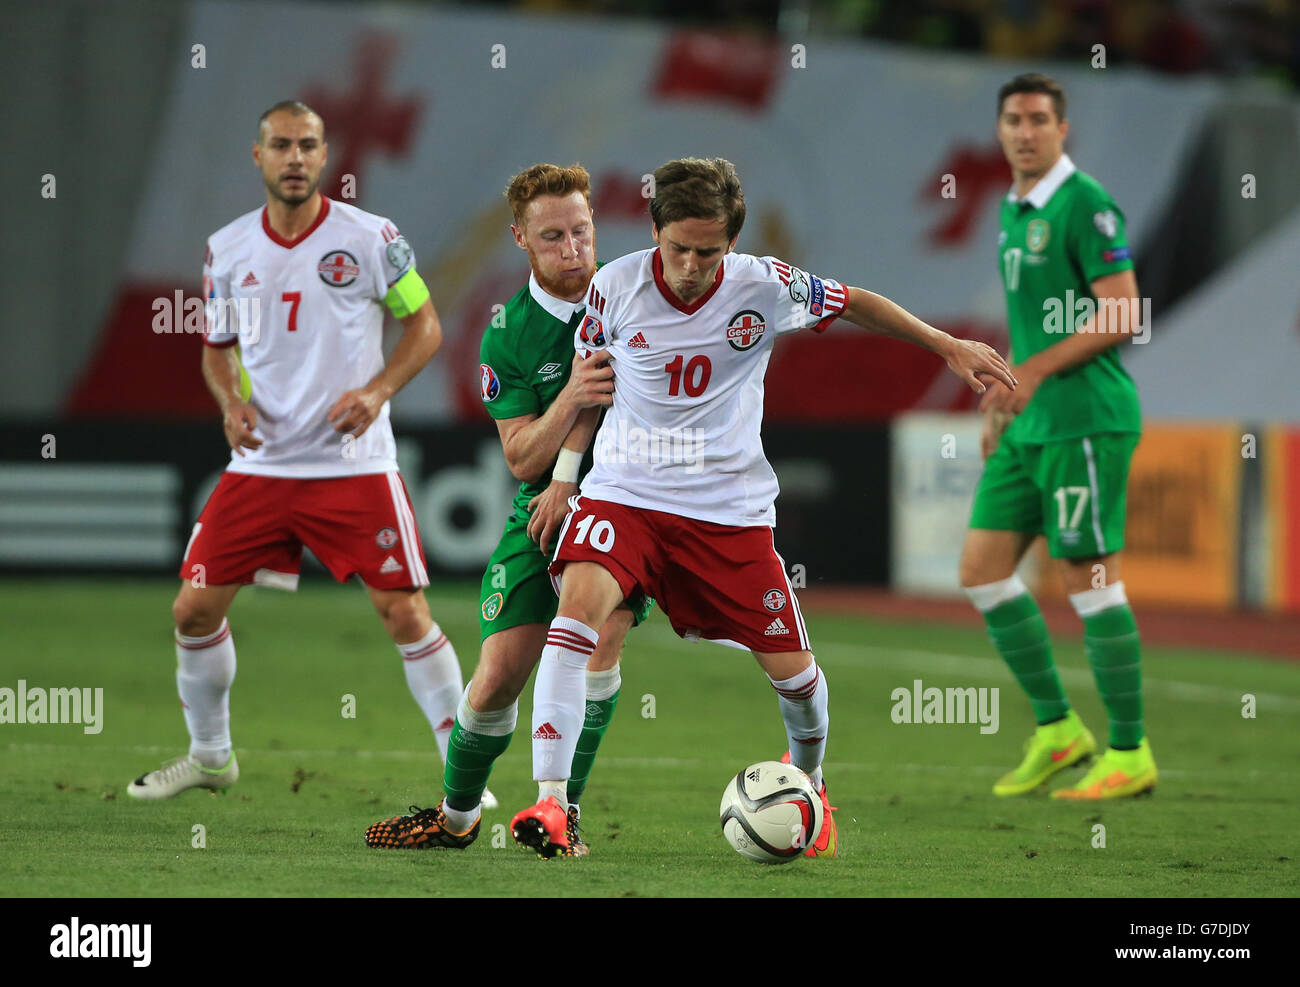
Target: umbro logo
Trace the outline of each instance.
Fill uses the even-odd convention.
[[[649,349],[650,347],[642,332],[637,332],[628,342],[628,348],[640,348]]]
[[[533,740],[548,740],[557,741],[562,739],[562,734],[557,730],[548,722],[544,722],[533,734]]]
[[[765,636],[777,636],[789,634],[789,630],[779,617],[771,622],[764,632]]]
[[[255,286],[260,286],[260,283],[251,270],[241,282],[240,286],[244,288]]]
[[[546,364],[537,370],[537,374],[543,378],[543,382],[548,382],[556,379],[561,376],[564,364],[552,362]]]
[[[381,574],[385,574],[395,572],[402,570],[403,566],[399,563],[390,554],[386,559],[379,569]]]

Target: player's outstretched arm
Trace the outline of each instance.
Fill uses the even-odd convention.
[[[1140,303],[1134,270],[1129,269],[1100,277],[1091,282],[1090,287],[1098,303],[1095,314],[1069,337],[1044,349],[1013,369],[1020,386],[1014,393],[992,387],[981,403],[982,410],[1014,416],[1023,411],[1044,379],[1086,362],[1113,346],[1132,338],[1139,322]]]
[[[549,553],[551,540],[568,514],[568,499],[578,493],[578,474],[582,456],[592,441],[600,416],[600,407],[593,406],[580,411],[568,435],[564,440],[555,464],[551,481],[545,491],[530,500],[528,507],[531,516],[526,529],[529,537],[536,542],[544,553]]]
[[[984,343],[956,338],[923,322],[887,298],[856,287],[848,287],[849,301],[841,317],[873,332],[910,342],[928,349],[943,357],[951,370],[965,381],[976,393],[983,394],[986,390],[984,379],[1001,382],[1010,389],[1016,388],[1016,380],[1005,360],[996,350]]]
[[[256,408],[242,400],[240,393],[240,378],[239,365],[233,346],[219,347],[204,345],[201,365],[204,380],[222,412],[224,433],[230,446],[240,457],[244,456],[242,448],[257,449],[264,443],[252,433],[258,420]]]
[[[431,300],[426,299],[417,310],[401,319],[404,330],[385,368],[364,387],[345,392],[330,410],[328,418],[338,433],[350,432],[358,438],[374,423],[384,404],[421,371],[437,351],[442,341],[442,329]]]
[[[530,415],[498,420],[497,424],[508,466],[515,477],[526,482],[535,482],[550,470],[572,429],[580,411],[586,408],[608,407],[612,403],[613,387],[613,370],[608,364],[608,352],[601,350],[588,357],[575,356],[568,383],[540,417]]]

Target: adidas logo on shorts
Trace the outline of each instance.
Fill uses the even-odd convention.
[[[544,722],[533,734],[533,740],[552,740],[557,741],[562,739],[562,734],[557,730],[548,722]]]
[[[399,571],[403,568],[401,564],[396,561],[394,557],[388,556],[381,566],[379,570],[381,574],[386,574]]]
[[[789,630],[779,617],[771,622],[764,632],[765,636],[776,636],[790,634]]]

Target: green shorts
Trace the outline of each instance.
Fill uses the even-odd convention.
[[[551,559],[527,536],[528,517],[514,513],[507,522],[501,539],[493,553],[482,579],[480,617],[481,640],[507,628],[534,623],[549,625],[556,616],[558,599],[547,570]],[[626,603],[633,610],[634,626],[646,621],[656,601],[639,593]]]
[[[1106,555],[1124,548],[1127,481],[1131,459],[1140,437],[1137,433],[1100,433],[1092,436],[1042,444],[1019,443],[1004,436],[987,462],[975,494],[970,523],[972,529],[1007,530],[1046,535],[1051,558],[1084,559]]]

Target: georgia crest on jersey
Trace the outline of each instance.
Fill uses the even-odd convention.
[[[822,332],[847,306],[848,287],[772,258],[728,253],[710,290],[690,305],[683,304],[665,283],[658,247],[624,256],[598,270],[587,293],[587,313],[575,336],[575,348],[585,355],[600,347],[609,351],[616,381],[614,400],[594,441],[594,466],[580,487],[584,496],[734,526],[774,525],[778,483],[762,451],[763,380],[776,337],[805,327]]]
[[[252,384],[251,403],[259,410],[256,432],[264,444],[239,456],[232,451],[229,471],[303,478],[354,475],[397,470],[396,455],[387,402],[369,429],[358,439],[336,433],[326,415],[344,393],[365,386],[384,366],[382,348],[383,302],[391,286],[411,270],[415,262],[411,248],[391,221],[322,196],[321,210],[314,224],[295,241],[285,241],[271,228],[265,206],[241,217],[210,236],[205,257],[203,288],[207,303],[206,345],[221,347],[240,344],[240,357]]]

